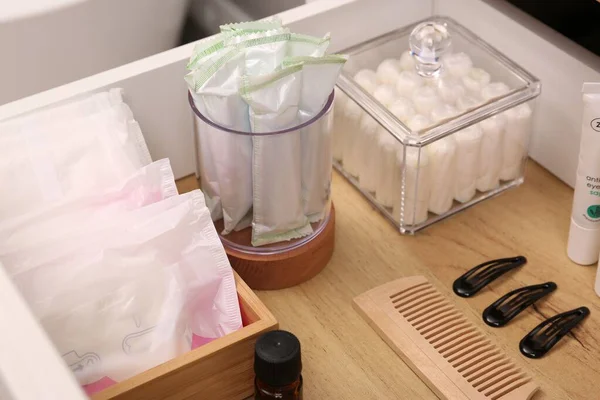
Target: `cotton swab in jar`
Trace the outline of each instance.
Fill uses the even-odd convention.
[[[402,71],[398,60],[389,58],[381,62],[378,67],[376,72],[378,80],[383,84],[394,85],[398,79],[401,72]]]
[[[504,135],[500,139],[502,144],[501,148],[502,153],[502,166],[500,167],[499,178],[504,181],[509,181],[518,178],[522,171],[523,160],[526,155],[528,141],[530,136],[530,132],[532,125],[532,112],[531,107],[527,104],[522,104],[506,111],[496,117],[506,117]],[[510,88],[505,84],[501,82],[496,82],[488,85],[481,90],[481,97],[487,101],[504,95],[510,91]]]
[[[380,155],[377,161],[378,177],[376,189],[376,200],[385,207],[392,208],[394,204],[394,198],[399,195],[401,188],[401,172],[397,162],[398,152],[402,147],[401,143],[389,132],[382,128],[379,134],[379,143]],[[416,114],[411,102],[407,99],[399,97],[388,109],[396,118],[405,123]]]
[[[455,53],[446,55],[443,59],[443,63],[444,67],[450,76],[454,77],[459,79],[467,75],[473,66],[473,63],[470,57],[466,53],[460,52],[462,53]]]
[[[431,191],[428,206],[430,212],[440,215],[450,210],[453,203],[456,175],[456,167],[455,163],[456,149],[456,140],[453,133],[428,145],[429,160],[431,180]],[[444,104],[436,107],[431,114],[433,121],[437,123],[452,118],[458,114],[458,110],[448,104]]]
[[[397,159],[398,165],[404,173],[404,190],[398,192],[394,200],[393,213],[394,219],[400,222],[401,225],[416,225],[425,222],[428,217],[428,206],[430,191],[430,181],[429,158],[426,150],[420,147],[409,146],[405,146],[397,152]],[[420,115],[414,115],[407,123],[408,127],[413,131],[421,131],[426,128],[431,124],[427,117]]]
[[[424,79],[420,76],[414,71],[402,71],[399,76],[396,82],[396,90],[400,96],[403,96],[407,98],[412,98],[413,92],[417,89],[424,85]]]
[[[507,117],[507,122],[504,139],[504,150],[502,167],[500,173],[500,179],[504,181],[509,181],[518,178],[522,173],[523,161],[527,154],[527,149],[530,132],[532,128],[532,108],[526,103],[508,110],[504,113]]]
[[[465,95],[466,91],[465,87],[460,84],[457,80],[449,76],[441,78],[437,80],[435,86],[437,89],[438,94],[443,102],[450,105],[456,105],[457,100]]]
[[[454,134],[457,146],[456,153],[456,176],[454,196],[456,200],[462,203],[466,202],[472,199],[476,192],[476,185],[479,174],[479,163],[482,133],[479,124],[475,124],[455,133]],[[458,100],[459,110],[463,112],[475,107],[482,102],[472,97],[467,96]]]
[[[416,64],[415,60],[410,51],[406,51],[402,53],[402,54],[399,61],[400,68],[404,71],[413,71],[415,70]]]
[[[436,89],[430,86],[421,86],[414,91],[412,98],[415,108],[417,112],[423,115],[429,115],[433,109],[437,106],[441,104],[441,102]]]
[[[355,177],[358,177],[361,159],[361,150],[359,146],[360,122],[362,116],[367,114],[353,99],[347,98],[344,109],[344,122],[343,159],[343,169],[349,174]],[[357,72],[354,77],[355,82],[359,85],[366,91],[372,94],[376,88],[378,84],[377,78],[375,72],[367,69],[364,69]]]
[[[359,187],[364,190],[370,192],[375,192],[378,179],[378,174],[377,161],[379,157],[378,135],[380,130],[383,129],[374,118],[365,113],[361,119],[359,139],[358,142],[361,155],[359,174]],[[372,96],[386,108],[392,104],[397,97],[397,95],[393,88],[386,85],[380,85],[375,90]]]
[[[491,77],[489,73],[484,70],[480,68],[471,68],[467,74],[461,78],[461,81],[464,86],[472,95],[476,97],[480,95],[483,88],[490,83]]]
[[[482,131],[482,135],[481,150],[479,162],[479,171],[477,181],[477,190],[483,192],[495,189],[499,186],[500,174],[502,163],[504,148],[503,139],[507,121],[506,113],[502,113],[483,120],[480,124]],[[482,89],[481,96],[483,100],[488,101],[504,94],[508,93],[509,89],[507,85],[503,83],[498,82],[496,83],[491,83]]]

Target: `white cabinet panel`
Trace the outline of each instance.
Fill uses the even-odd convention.
[[[87,93],[105,90],[112,87],[121,87],[125,89],[126,100],[141,126],[153,159],[170,158],[174,173],[177,178],[192,174],[195,170],[193,147],[193,119],[186,95],[187,87],[183,79],[186,63],[193,49],[193,44],[188,44],[67,85],[38,94],[0,107],[0,120],[9,118],[70,99]],[[393,1],[387,0],[321,0],[282,13],[281,18],[293,31],[321,36],[327,32],[332,32],[331,51],[336,51],[431,15],[431,5],[430,1],[400,0]]]

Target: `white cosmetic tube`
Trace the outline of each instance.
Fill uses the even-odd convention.
[[[598,261],[600,246],[600,102],[600,83],[583,83],[583,107],[582,130],[579,157],[567,251],[569,258],[576,263],[583,265],[589,265]],[[600,277],[597,276],[595,288],[597,293],[600,293]]]

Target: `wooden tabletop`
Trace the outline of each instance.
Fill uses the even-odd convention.
[[[600,300],[593,290],[596,268],[577,266],[566,257],[566,246],[573,193],[571,189],[534,162],[529,162],[525,184],[428,228],[414,236],[403,236],[386,220],[341,176],[334,174],[333,197],[336,208],[336,248],[332,260],[324,271],[307,283],[280,291],[258,292],[259,296],[280,322],[280,327],[296,334],[302,343],[303,370],[305,399],[358,399],[435,399],[435,395],[379,337],[352,308],[353,297],[376,286],[400,277],[423,275],[449,296],[461,310],[520,365],[532,373],[542,388],[533,399],[594,399],[600,397]],[[543,359],[531,360],[522,356],[518,349],[519,340],[534,327],[548,317],[584,305],[590,308],[592,315],[564,339]],[[489,328],[481,320],[482,310],[500,296],[515,288],[548,281],[557,282],[558,290],[521,314],[506,327],[498,329]],[[470,268],[486,260],[524,254],[529,260],[526,266],[497,280],[472,299],[464,299],[451,294],[451,284],[456,278]],[[191,183],[182,181],[182,189]]]

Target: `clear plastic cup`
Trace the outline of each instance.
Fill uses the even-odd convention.
[[[197,176],[215,225],[225,246],[247,254],[275,254],[295,249],[309,242],[323,231],[329,220],[331,207],[331,192],[333,109],[334,93],[332,92],[322,110],[310,120],[297,126],[276,132],[256,133],[233,130],[212,122],[198,110],[190,93],[189,98],[190,105],[195,115],[195,141]]]

